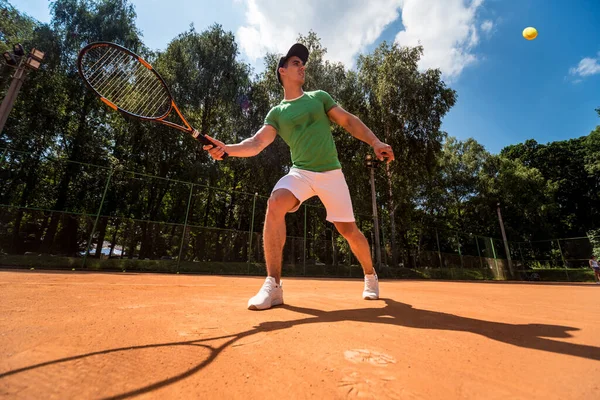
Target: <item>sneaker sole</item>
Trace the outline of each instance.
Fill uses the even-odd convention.
[[[271,306],[264,308],[260,308],[255,305],[252,305],[248,306],[248,310],[266,310],[272,308],[272,307],[284,304],[283,300],[280,302],[275,302],[271,304]]]

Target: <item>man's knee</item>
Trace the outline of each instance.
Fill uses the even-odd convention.
[[[334,222],[335,227],[342,236],[348,240],[351,240],[358,235],[362,235],[358,228],[355,222]]]
[[[268,200],[267,205],[267,215],[279,216],[284,215],[288,212],[293,209],[299,204],[299,200],[288,190],[284,189],[279,189],[272,193]]]

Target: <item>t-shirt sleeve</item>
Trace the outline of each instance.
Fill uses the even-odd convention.
[[[279,130],[278,111],[274,106],[269,112],[265,118],[264,123],[264,125],[270,125],[274,127],[278,132]]]
[[[324,106],[325,112],[327,112],[335,106],[337,105],[337,104],[333,98],[326,92],[322,90],[318,92],[318,96],[321,101],[322,101]]]

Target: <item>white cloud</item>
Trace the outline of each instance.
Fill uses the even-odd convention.
[[[494,25],[492,21],[488,20],[485,20],[481,25],[481,30],[486,33],[488,33],[492,31]]]
[[[570,74],[582,77],[585,77],[597,74],[600,74],[600,51],[597,58],[591,58],[587,57],[582,59],[577,66],[570,69]]]
[[[386,26],[398,18],[399,10],[402,0],[378,0],[374,3],[367,0],[308,0],[283,3],[277,0],[242,0],[246,7],[246,24],[238,29],[236,36],[242,49],[251,60],[256,61],[268,52],[284,53],[295,41],[299,34],[306,35],[311,29],[321,38],[322,44],[328,51],[327,58],[332,61],[340,61],[350,68],[353,64],[353,58],[379,37]]]
[[[446,77],[451,78],[458,77],[463,69],[477,60],[474,50],[479,41],[476,17],[478,8],[482,5],[483,0],[466,1],[462,0],[405,0],[402,12],[402,21],[405,29],[397,34],[396,41],[402,45],[413,46],[421,43],[424,48],[424,55],[421,61],[420,68],[440,68]],[[481,27],[484,31],[490,24],[484,23],[486,28]]]
[[[315,31],[328,51],[327,56],[329,60],[343,62],[348,69],[354,67],[354,57],[376,41],[387,26],[398,18],[401,13],[404,30],[397,33],[395,40],[401,45],[413,46],[419,44],[425,46],[420,68],[440,68],[447,78],[456,78],[464,68],[478,60],[474,50],[479,42],[479,32],[490,33],[494,25],[492,21],[477,21],[477,12],[484,0],[326,0],[310,0],[282,3],[278,0],[238,0],[246,9],[246,21],[237,31],[236,36],[242,51],[255,66],[266,52],[284,53],[300,34],[306,35],[311,30]]]

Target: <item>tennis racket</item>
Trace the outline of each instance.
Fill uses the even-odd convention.
[[[131,51],[119,45],[108,42],[95,42],[84,47],[78,55],[77,66],[80,74],[84,81],[101,100],[112,109],[133,117],[157,122],[188,133],[205,145],[216,145],[212,141],[192,127],[181,113],[163,79],[155,69],[142,58]],[[165,120],[174,111],[182,121],[182,125]],[[222,158],[226,158],[229,154],[225,153]]]

